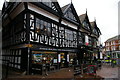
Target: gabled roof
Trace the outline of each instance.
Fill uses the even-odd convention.
[[[55,2],[52,0],[49,1],[51,2],[43,2],[45,1],[41,2],[37,3],[39,2],[29,2],[31,3],[49,12],[58,16],[61,16],[62,14],[62,12],[61,7],[60,7],[58,2],[57,1],[57,0]],[[51,4],[46,4],[49,3]]]
[[[79,18],[81,22],[81,23],[85,20],[86,14],[83,14],[79,16]]]
[[[96,21],[92,21],[94,22],[90,22],[92,30],[95,28],[97,30],[98,34],[99,37],[101,35],[101,31],[100,30],[97,26]]]
[[[56,1],[57,2],[53,2],[53,3],[56,7],[59,13],[62,15],[62,12],[61,7],[60,7],[58,2]]]
[[[95,25],[94,22],[90,22],[92,29]]]
[[[63,13],[70,7],[70,4],[68,4],[66,5],[61,8]]]
[[[79,16],[79,19],[82,24],[85,20],[89,25],[90,30],[91,32],[91,26],[89,20],[89,18],[87,14],[87,10],[86,9],[86,13]],[[84,28],[83,25],[82,27]]]
[[[110,42],[116,40],[118,40],[120,36],[120,35],[116,35],[118,36],[115,36],[106,40],[105,42]]]
[[[66,5],[61,8],[61,9],[63,13],[64,16],[69,9],[70,8],[71,8],[72,12],[78,23],[80,23],[80,21],[76,11],[73,4],[71,3],[70,3]]]

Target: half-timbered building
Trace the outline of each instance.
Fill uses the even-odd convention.
[[[9,61],[9,67],[17,69],[24,71],[27,71],[27,74],[33,73],[40,72],[47,66],[47,70],[53,69],[59,69],[63,67],[68,67],[73,65],[77,65],[81,63],[83,59],[84,55],[90,55],[88,59],[91,59],[93,49],[92,48],[92,43],[97,44],[96,41],[93,41],[93,38],[97,39],[99,36],[99,32],[95,22],[91,24],[87,15],[87,13],[80,16],[78,16],[76,11],[73,5],[73,3],[68,4],[61,8],[58,3],[59,2],[52,2],[51,0],[48,2],[5,2],[3,6],[2,13],[2,39],[3,43],[2,50],[2,55],[4,60],[3,64],[7,64],[8,59]],[[40,69],[34,69],[38,66],[38,64]],[[94,35],[92,38],[92,34]],[[36,71],[39,70],[41,71]]]
[[[91,27],[87,13],[87,10],[86,13],[79,16],[79,20],[80,19],[82,25],[80,29],[79,29],[81,33],[81,37],[82,43],[78,45],[81,46],[79,48],[81,52],[81,55],[83,59],[81,60],[83,64],[84,63],[91,61],[92,56],[91,51],[92,51],[91,46]],[[87,62],[87,60],[88,60],[88,61]]]

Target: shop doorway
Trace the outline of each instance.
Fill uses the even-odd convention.
[[[61,68],[70,67],[76,63],[77,65],[77,57],[76,53],[60,53],[60,57],[61,61],[60,60],[61,65],[60,63]]]

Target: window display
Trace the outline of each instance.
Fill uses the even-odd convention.
[[[42,61],[42,54],[33,54],[32,59],[33,60],[32,63],[40,64]]]
[[[37,64],[47,64],[54,65],[52,64],[57,63],[57,53],[55,52],[46,52],[42,51],[44,52],[37,51],[33,51],[32,58],[32,63]]]

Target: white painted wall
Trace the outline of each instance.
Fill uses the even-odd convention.
[[[63,21],[61,23],[70,27],[77,30],[77,26],[65,20],[61,20]]]
[[[37,13],[47,17],[58,22],[59,22],[59,17],[58,17],[47,11],[46,11],[43,9],[34,5],[30,3],[28,3],[28,9],[29,9]]]

